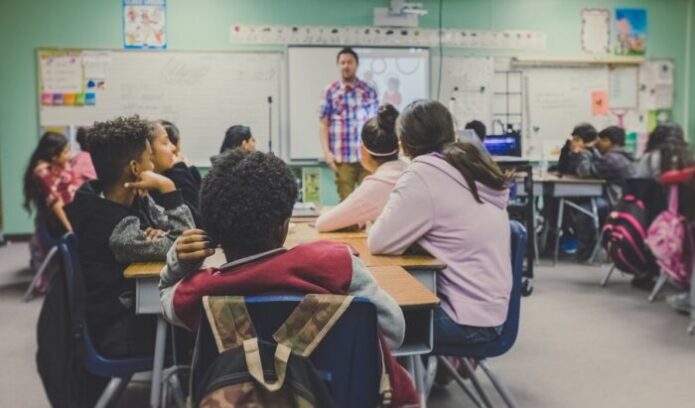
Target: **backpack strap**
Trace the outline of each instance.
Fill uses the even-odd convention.
[[[348,308],[354,297],[328,294],[310,294],[305,297],[276,332],[273,337],[279,345],[284,345],[295,353],[304,357],[308,357],[323,339],[338,320]]]
[[[216,344],[219,354],[231,348],[241,346],[246,340],[253,339],[257,337],[255,330],[244,301],[244,297],[234,296],[203,296],[203,302],[204,310],[215,339]]]
[[[679,196],[678,192],[679,187],[678,184],[673,184],[675,185],[670,186],[669,207],[669,211],[675,214],[677,214],[679,210]]]
[[[381,362],[381,374],[379,389],[379,394],[381,398],[381,403],[379,406],[384,408],[391,407],[392,403],[392,389],[390,380],[389,375],[386,369],[385,359],[384,355],[384,351],[381,342],[380,338],[378,342],[379,350],[378,350]]]

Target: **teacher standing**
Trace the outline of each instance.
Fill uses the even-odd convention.
[[[357,78],[356,74],[360,58],[352,48],[346,47],[339,51],[336,58],[341,76],[340,80],[334,81],[325,89],[320,109],[320,136],[325,161],[335,174],[337,188],[341,201],[347,197],[368,173],[361,165],[361,131],[363,126],[368,119],[376,115],[378,107],[378,100],[376,91],[365,82]]]

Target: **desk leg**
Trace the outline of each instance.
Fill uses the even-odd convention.
[[[595,196],[594,198],[592,196],[591,201],[593,220],[595,230],[596,240],[591,256],[589,260],[589,263],[593,264],[596,256],[599,250],[601,244],[602,234],[600,231],[600,223],[598,210]]]
[[[557,222],[556,223],[556,230],[554,254],[553,265],[554,267],[556,264],[558,259],[560,238],[562,230],[563,218],[565,199],[560,197],[559,205]]]
[[[157,317],[156,337],[154,355],[152,379],[150,401],[150,406],[153,408],[158,408],[160,404],[162,376],[166,344],[167,328],[167,324],[162,315],[160,313]]]
[[[412,355],[407,357],[408,361],[409,371],[413,377],[415,387],[420,403],[420,407],[424,408],[426,407],[427,399],[425,382],[425,378],[426,372],[423,365],[421,355]]]

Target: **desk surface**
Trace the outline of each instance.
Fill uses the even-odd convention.
[[[431,305],[439,303],[439,299],[416,279],[407,271],[401,267],[397,266],[380,266],[368,268],[380,286],[395,299],[399,306],[404,307],[413,307]],[[142,279],[159,277],[159,273],[164,266],[164,263],[158,262],[149,262],[147,263],[135,263],[130,265],[124,272],[124,277]]]
[[[541,183],[560,183],[567,184],[602,185],[606,183],[606,181],[601,179],[594,179],[580,178],[575,176],[567,175],[561,175],[554,173],[549,173],[542,176],[538,175],[534,175],[533,181]]]

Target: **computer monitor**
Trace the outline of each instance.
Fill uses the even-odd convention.
[[[487,135],[484,140],[483,143],[488,151],[492,156],[510,156],[521,157],[521,150],[520,135],[517,131],[513,133],[511,133],[500,135]]]

